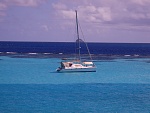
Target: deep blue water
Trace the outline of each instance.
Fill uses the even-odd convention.
[[[76,45],[72,42],[0,42],[0,52],[10,52],[27,53],[33,52],[36,53],[47,53],[47,52],[56,54],[61,53],[66,54],[70,54],[75,53],[75,47]],[[128,55],[126,54],[132,55],[136,54],[141,55],[150,55],[150,44],[134,43],[88,43],[88,46],[90,50],[91,54],[100,54],[117,55]],[[81,54],[83,54],[87,53],[87,50],[85,48],[85,44],[81,43]]]
[[[1,103],[0,104],[0,112],[3,113],[149,113],[150,111],[150,85],[138,84],[75,84],[47,85],[33,85],[35,84],[21,85],[10,84],[6,85],[0,85],[0,89],[4,89],[0,91],[0,99]]]

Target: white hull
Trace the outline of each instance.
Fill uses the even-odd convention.
[[[59,68],[55,71],[60,72],[96,72],[96,67],[92,67],[88,68],[71,68],[63,69]]]

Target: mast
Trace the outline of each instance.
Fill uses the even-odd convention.
[[[75,10],[76,14],[76,24],[77,36],[77,41],[78,45],[77,49],[78,51],[79,59],[81,62],[80,53],[80,40],[79,36],[78,23],[77,10]]]

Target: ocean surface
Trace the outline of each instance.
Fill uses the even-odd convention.
[[[54,70],[59,66],[62,58],[68,58],[74,56],[75,49],[75,44],[71,43],[41,42],[0,42],[0,113],[150,113],[150,44],[139,44],[95,43],[88,43],[91,54],[92,54],[93,60],[97,67],[97,72],[77,73],[58,73]],[[82,44],[81,50],[83,50],[82,54],[85,58],[87,52]]]
[[[9,52],[26,53],[49,53],[56,54],[60,53],[67,54],[71,54],[75,53],[75,46],[76,46],[74,42],[0,42],[0,52]],[[133,55],[137,54],[142,55],[150,55],[150,45],[149,43],[145,44],[141,43],[88,43],[88,46],[90,50],[91,54],[97,54],[114,55]],[[87,52],[86,48],[84,43],[81,43],[81,54],[86,54]]]

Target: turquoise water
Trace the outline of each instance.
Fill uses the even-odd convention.
[[[53,113],[149,113],[150,111],[150,58],[131,58],[123,59],[103,60],[99,60],[95,61],[97,68],[97,72],[79,73],[58,73],[54,70],[59,66],[60,58],[12,58],[8,56],[0,56],[0,106],[0,112],[3,113]]]
[[[41,58],[12,58],[4,56],[1,56],[0,59],[0,83],[3,84],[50,84],[79,83],[137,83],[150,84],[150,62],[149,64],[150,59],[148,58],[128,59],[124,59],[104,60],[100,60],[95,62],[95,63],[97,67],[97,72],[92,73],[94,72],[88,73],[90,72],[84,73],[59,73],[55,72],[56,68],[59,67],[60,63],[58,63],[62,60],[55,58],[45,58],[47,59]]]

